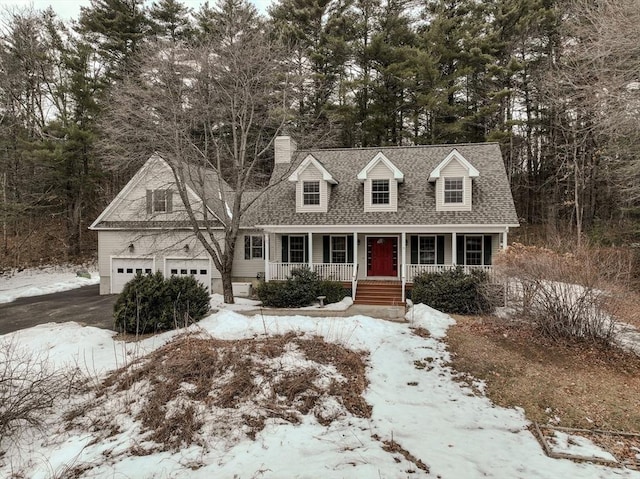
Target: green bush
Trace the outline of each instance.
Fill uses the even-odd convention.
[[[284,290],[288,284],[284,282],[261,282],[255,289],[256,294],[264,306],[275,307],[286,307]]]
[[[259,284],[255,291],[264,306],[273,307],[294,308],[308,306],[315,302],[318,296],[326,296],[326,304],[342,300],[346,294],[342,285],[340,282],[327,280],[319,280],[317,273],[312,271],[307,267],[291,270],[291,276],[284,282],[271,282]]]
[[[484,271],[474,270],[469,274],[465,273],[461,266],[455,268],[436,273],[423,273],[415,278],[412,293],[412,302],[417,303],[422,303],[446,313],[467,314],[483,314],[493,311],[493,306],[485,293],[488,280],[488,276]]]
[[[160,271],[153,274],[144,275],[140,273],[125,285],[114,306],[114,316],[116,329],[131,333],[141,334],[172,329],[200,319],[208,313],[210,306],[210,297],[205,287],[190,276],[164,278]]]
[[[340,301],[346,296],[348,292],[344,287],[341,282],[329,280],[322,280],[319,284],[318,292],[318,296],[326,296],[325,302],[326,304],[335,303]]]

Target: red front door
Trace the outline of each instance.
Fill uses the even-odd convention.
[[[393,237],[369,237],[367,240],[367,276],[397,276],[397,238]]]

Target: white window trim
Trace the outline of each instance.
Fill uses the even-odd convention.
[[[371,179],[371,203],[372,207],[379,207],[386,206],[390,205],[391,201],[391,181],[388,179]],[[386,192],[387,198],[387,202],[374,202],[374,196],[377,194],[385,194]],[[381,184],[386,184],[386,191],[374,191],[374,185],[377,181]]]
[[[330,244],[329,259],[331,264],[344,264],[348,263],[348,245],[349,237],[345,235],[330,235]],[[333,239],[336,238],[343,238],[345,241],[344,250],[334,250],[334,246]],[[334,251],[340,252],[344,252],[345,262],[335,262],[333,255]]]
[[[246,257],[246,246],[244,252],[243,257],[245,257],[245,261],[260,260],[264,260],[264,252],[265,248],[264,241],[264,237],[259,234],[245,234],[245,238],[249,237],[249,250],[250,252],[248,260]],[[261,242],[260,250],[261,252],[260,256],[254,256],[254,250],[258,248],[257,246],[254,246],[254,238],[260,238]]]
[[[465,190],[465,177],[443,177],[443,186],[442,190],[443,198],[443,205],[450,206],[461,206],[465,204],[466,191]],[[462,192],[461,201],[452,202],[450,201],[446,201],[447,192]],[[461,184],[461,188],[451,189],[447,190],[447,181],[459,181]]]
[[[304,257],[307,256],[306,251],[306,244],[304,235],[289,235],[288,243],[287,248],[288,246],[288,263],[305,263]],[[302,261],[292,261],[292,238],[298,238],[302,239]],[[299,249],[294,251],[300,251]]]
[[[302,182],[302,205],[305,207],[317,207],[321,206],[322,198],[322,189],[320,180],[306,180]],[[317,203],[308,203],[304,200],[306,200],[306,195],[312,195],[317,198]],[[307,184],[312,185],[312,184],[317,186],[317,191],[311,192],[306,192],[305,187]]]
[[[431,265],[436,265],[437,263],[438,254],[437,235],[418,235],[417,248],[418,246],[417,256],[418,264]],[[420,242],[421,238],[432,238],[434,242],[434,247],[433,251],[434,255],[434,259],[433,263],[421,263],[421,251]]]
[[[484,261],[484,235],[464,235],[464,266],[485,266]],[[467,260],[467,252],[468,254],[467,245],[467,238],[480,238],[480,264],[476,265],[470,265]],[[473,251],[476,252],[478,251]]]

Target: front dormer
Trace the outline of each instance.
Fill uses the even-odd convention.
[[[364,183],[364,212],[383,212],[397,212],[398,184],[404,181],[404,174],[382,153],[380,152],[358,173],[357,178]]]
[[[436,190],[436,211],[472,211],[472,179],[479,176],[479,171],[454,148],[447,156],[431,173],[429,177],[429,182],[435,182]]]
[[[308,155],[291,175],[288,180],[296,183],[296,213],[319,212],[328,212],[328,202],[330,190],[329,185],[335,185],[337,182],[321,163],[311,155]]]

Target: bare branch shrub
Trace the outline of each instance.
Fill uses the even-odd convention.
[[[617,312],[621,306],[621,291],[627,289],[632,279],[633,260],[621,250],[598,248],[584,246],[570,253],[560,254],[549,249],[514,244],[497,258],[495,264],[499,272],[506,276],[509,286],[509,299],[523,317],[533,322],[542,334],[554,340],[574,339],[610,343],[614,334]]]
[[[20,348],[16,340],[5,340],[0,342],[0,445],[22,428],[26,426],[39,427],[43,425],[45,411],[54,405],[57,400],[70,395],[75,390],[75,386],[80,380],[77,375],[77,370],[72,372],[54,369],[50,365],[46,356]]]

